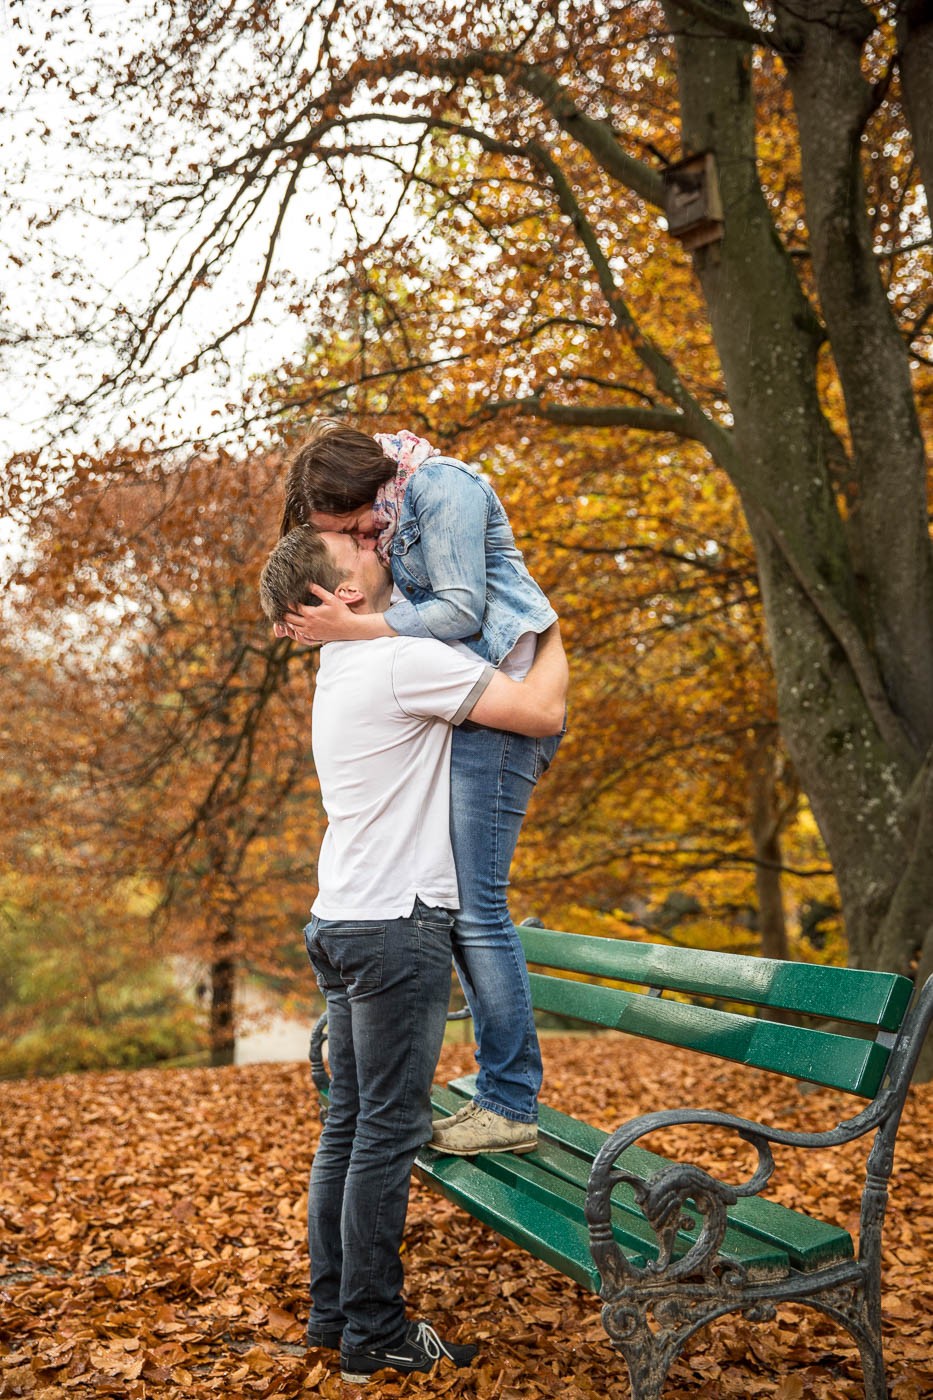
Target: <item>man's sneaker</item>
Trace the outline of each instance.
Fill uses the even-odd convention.
[[[474,1101],[463,1110],[457,1122],[446,1121],[436,1124],[429,1146],[440,1153],[467,1156],[483,1152],[503,1152],[524,1153],[532,1151],[537,1147],[537,1124],[516,1121],[481,1107]]]
[[[340,1349],[342,1334],[340,1330],[319,1329],[309,1326],[306,1331],[306,1344],[308,1348],[318,1348],[338,1351]]]
[[[402,1341],[394,1346],[353,1352],[341,1352],[341,1376],[344,1381],[364,1385],[374,1373],[383,1369],[393,1369],[404,1373],[429,1372],[442,1357],[448,1358],[457,1367],[465,1367],[473,1361],[478,1351],[476,1344],[459,1344],[442,1340],[435,1329],[424,1321],[411,1321]]]

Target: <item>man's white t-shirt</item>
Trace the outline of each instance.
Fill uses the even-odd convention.
[[[312,749],[328,824],[318,860],[318,894],[311,912],[326,920],[371,920],[407,917],[418,897],[427,905],[457,909],[459,898],[449,831],[451,725],[465,719],[496,671],[473,653],[464,654],[435,639],[388,637],[365,641],[328,643],[322,648],[312,712]]]

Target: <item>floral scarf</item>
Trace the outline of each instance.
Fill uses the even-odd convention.
[[[379,531],[376,548],[379,558],[387,565],[392,540],[396,531],[402,502],[407,485],[412,475],[424,462],[438,454],[428,441],[407,430],[389,434],[374,434],[375,440],[386,455],[397,464],[396,474],[378,490],[373,507],[374,522]]]

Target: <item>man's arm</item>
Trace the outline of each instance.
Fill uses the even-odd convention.
[[[495,674],[469,714],[468,719],[489,727],[507,730],[531,737],[546,737],[560,733],[563,725],[568,684],[568,666],[560,636],[559,623],[554,623],[538,637],[535,660],[526,678],[519,683],[499,672]]]

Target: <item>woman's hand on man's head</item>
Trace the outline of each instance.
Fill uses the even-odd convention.
[[[274,628],[276,636],[289,636],[295,641],[305,645],[317,645],[330,641],[358,639],[362,633],[356,614],[342,601],[316,584],[312,590],[321,601],[317,606],[300,605],[286,614],[282,623],[277,623]]]
[[[274,625],[276,637],[288,636],[300,644],[313,646],[332,641],[367,640],[397,635],[385,619],[384,613],[356,612],[339,598],[314,584],[311,591],[321,600],[317,606],[300,605],[284,615],[283,621]]]
[[[305,641],[304,637],[296,632],[295,628],[283,622],[277,622],[273,624],[273,631],[276,638],[281,639],[288,638],[302,645],[314,646],[318,646],[322,643],[315,641]]]

